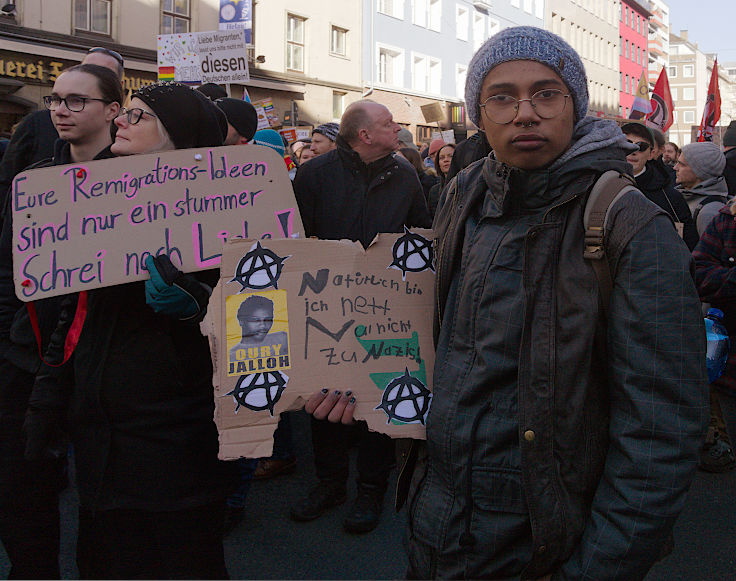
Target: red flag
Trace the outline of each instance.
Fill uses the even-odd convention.
[[[721,112],[720,108],[721,102],[718,81],[718,75],[717,58],[713,66],[712,74],[709,85],[707,98],[701,123],[698,132],[698,142],[708,141],[712,141],[714,129],[720,117]]]
[[[647,124],[652,126],[659,130],[663,133],[667,131],[674,121],[673,114],[674,106],[671,95],[666,68],[664,66],[655,85],[650,103],[651,107],[651,111],[646,118]]]

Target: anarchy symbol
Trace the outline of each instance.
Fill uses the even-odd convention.
[[[241,292],[248,288],[259,290],[273,286],[274,290],[278,288],[277,284],[283,268],[283,262],[291,256],[280,257],[269,249],[262,248],[260,241],[255,243],[239,262],[236,269],[234,278],[230,282],[238,282],[242,285]]]
[[[405,280],[407,272],[421,272],[428,269],[434,272],[433,259],[434,261],[432,242],[420,235],[412,232],[404,225],[405,234],[396,240],[392,248],[393,262],[388,266],[402,271],[402,280]]]
[[[238,380],[234,390],[225,395],[233,395],[236,404],[235,413],[239,410],[241,405],[253,411],[262,411],[268,409],[271,415],[274,416],[274,406],[279,401],[289,379],[286,375],[278,371],[274,371],[241,376]]]
[[[432,395],[428,388],[419,380],[411,376],[405,367],[405,373],[391,380],[384,390],[381,403],[375,409],[382,409],[388,416],[387,425],[392,419],[407,423],[418,423],[425,424],[426,415],[430,407]]]

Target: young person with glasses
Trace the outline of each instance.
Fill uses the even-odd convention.
[[[640,123],[628,123],[623,125],[621,129],[628,141],[638,148],[627,155],[627,161],[632,165],[634,177],[638,188],[647,198],[669,214],[688,247],[692,251],[698,241],[699,236],[689,208],[681,193],[676,190],[670,176],[662,161],[653,157],[653,151],[654,137],[650,129]]]
[[[426,422],[426,442],[415,443],[400,474],[397,491],[409,490],[408,579],[643,579],[667,545],[676,518],[684,505],[707,421],[707,388],[702,317],[693,278],[691,256],[666,214],[634,189],[627,191],[610,207],[603,244],[613,285],[606,302],[594,269],[584,256],[586,241],[583,216],[589,191],[605,171],[632,173],[625,155],[634,149],[614,122],[587,116],[589,100],[585,68],[579,55],[561,37],[534,27],[506,28],[485,42],[469,62],[465,93],[468,116],[484,131],[493,153],[462,170],[447,186],[446,201],[434,219],[436,241],[435,361],[432,404]]]
[[[23,436],[21,432],[36,372],[41,363],[35,338],[25,306],[16,299],[13,284],[11,200],[9,196],[0,241],[0,279],[2,286],[0,310],[3,329],[0,338],[3,356],[0,360],[0,423],[2,450],[0,461],[0,535],[11,562],[10,578],[59,578],[59,519],[58,492],[66,487],[66,448],[63,433],[63,410],[43,410],[43,422],[29,421],[23,428],[28,440],[38,440],[38,430],[46,432],[49,445],[40,450],[29,450],[31,459],[24,461]],[[111,157],[111,122],[117,115],[123,98],[118,76],[107,68],[85,63],[68,69],[55,80],[52,94],[44,99],[60,138],[54,143],[54,156],[31,167],[44,167]],[[47,347],[59,314],[61,298],[56,297],[35,302],[43,348]]]

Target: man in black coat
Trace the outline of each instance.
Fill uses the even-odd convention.
[[[306,235],[327,239],[348,239],[360,241],[367,248],[379,232],[400,233],[404,226],[429,227],[431,221],[422,188],[414,168],[403,158],[392,153],[398,146],[399,127],[386,107],[365,99],[351,104],[342,117],[336,148],[301,166],[294,181],[294,188]],[[364,421],[352,427],[312,419],[312,435],[318,483],[291,509],[291,517],[299,522],[319,518],[329,508],[345,502],[348,471],[348,428],[358,431],[358,494],[343,523],[345,530],[356,533],[372,531],[378,524],[389,472],[394,463],[394,448],[392,440],[384,434],[369,432]],[[351,398],[351,391],[342,392],[344,386],[331,386],[330,398]]]
[[[640,149],[627,155],[627,160],[632,166],[637,186],[644,195],[651,201],[667,212],[678,227],[678,231],[691,252],[697,243],[699,238],[690,210],[681,193],[674,188],[670,175],[661,159],[652,155],[655,141],[651,131],[645,126],[639,123],[628,123],[622,126],[622,131],[628,140]]]

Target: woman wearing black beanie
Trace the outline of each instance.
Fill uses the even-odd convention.
[[[200,333],[198,323],[204,313],[209,295],[207,285],[213,286],[219,274],[216,270],[184,275],[165,254],[145,261],[150,280],[88,291],[87,315],[66,380],[71,393],[70,430],[74,444],[80,511],[77,557],[81,578],[219,579],[227,577],[222,542],[224,501],[231,488],[230,466],[217,460],[218,434],[213,420],[214,410],[211,361],[207,341]],[[183,148],[217,146],[223,143],[223,114],[214,104],[191,88],[174,82],[145,87],[133,95],[129,107],[114,120],[118,130],[112,150],[116,155],[131,155]],[[45,375],[47,398],[60,385],[58,373]],[[69,321],[76,305],[70,302],[59,321]],[[58,336],[66,336],[60,322]]]

